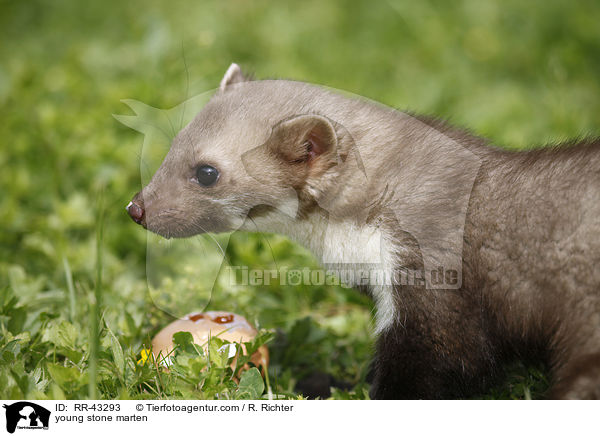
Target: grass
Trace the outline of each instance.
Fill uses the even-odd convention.
[[[163,273],[157,280],[147,278],[148,254],[187,249],[188,245],[161,246],[127,218],[123,208],[152,170],[140,166],[144,136],[116,121],[111,114],[129,114],[121,99],[135,99],[157,108],[170,108],[215,87],[232,60],[255,72],[257,77],[289,77],[351,91],[399,108],[441,116],[468,127],[506,147],[519,148],[600,133],[600,37],[598,1],[529,1],[318,2],[278,3],[210,0],[202,3],[149,1],[85,3],[64,0],[19,2],[0,1],[0,134],[4,141],[0,149],[0,387],[1,398],[244,398],[270,395],[297,398],[296,381],[318,369],[356,385],[352,392],[334,391],[334,398],[366,398],[368,386],[365,380],[372,347],[372,303],[357,291],[334,286],[301,287],[288,285],[230,287],[218,279],[213,293],[207,293],[206,276],[178,274],[169,282]],[[252,370],[239,386],[233,382],[231,367],[216,352],[205,356],[182,335],[172,371],[159,371],[150,363],[139,365],[140,354],[153,335],[175,315],[190,307],[229,310],[242,314],[262,328],[257,342],[270,341],[269,387]],[[316,267],[316,261],[307,251],[276,235],[233,234],[226,248],[229,264],[266,269]],[[544,372],[517,362],[505,383],[487,394],[486,398],[537,398],[546,389]],[[164,152],[165,140],[155,140],[149,149]],[[205,267],[214,273],[213,257],[205,256]],[[164,297],[176,293],[178,301]]]

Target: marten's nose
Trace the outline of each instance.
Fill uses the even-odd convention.
[[[134,201],[132,201],[127,205],[126,209],[131,218],[138,224],[143,225],[141,226],[146,227],[145,216],[145,212],[143,206],[143,202],[139,199],[134,198]]]

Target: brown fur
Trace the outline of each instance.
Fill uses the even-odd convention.
[[[600,393],[600,186],[600,142],[592,140],[524,152],[509,152],[490,146],[484,140],[436,120],[414,117],[361,99],[349,98],[313,85],[283,81],[243,82],[241,73],[232,67],[214,98],[176,138],[164,162],[148,186],[132,200],[144,210],[144,226],[167,237],[183,237],[207,231],[223,231],[241,227],[249,212],[264,220],[266,230],[294,235],[318,254],[330,252],[342,259],[346,252],[362,248],[342,246],[361,237],[360,229],[374,229],[381,234],[382,247],[392,254],[391,267],[428,271],[429,265],[449,265],[461,270],[459,285],[439,289],[426,282],[409,285],[394,284],[384,289],[366,286],[377,301],[381,319],[372,390],[373,398],[457,398],[483,391],[497,377],[503,364],[513,356],[547,360],[555,382],[552,395],[557,398],[597,398]],[[220,169],[221,175],[215,187],[205,188],[193,182],[195,167],[206,162]],[[340,247],[325,246],[329,229],[344,226],[357,232],[339,240]]]

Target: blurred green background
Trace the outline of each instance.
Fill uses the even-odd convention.
[[[101,2],[0,0],[0,398],[193,398],[236,397],[240,390],[229,382],[225,366],[198,378],[194,366],[183,358],[174,371],[162,375],[151,367],[135,364],[145,343],[172,318],[152,304],[146,281],[146,232],[130,221],[123,208],[140,188],[140,158],[144,136],[116,121],[111,114],[132,114],[120,99],[136,99],[158,108],[172,108],[188,98],[216,87],[229,64],[234,61],[260,78],[287,78],[324,84],[377,100],[394,107],[448,118],[506,147],[519,148],[600,133],[600,1],[585,1],[351,1],[254,2],[242,1],[107,1]],[[236,311],[271,332],[272,363],[269,372],[272,393],[296,397],[295,382],[318,368],[356,385],[352,393],[334,392],[334,398],[366,398],[365,380],[372,343],[370,336],[372,307],[368,299],[353,290],[331,287],[271,286],[232,288],[218,284],[209,308]],[[310,254],[279,236],[234,234],[227,253],[230,263],[264,268],[317,266]],[[541,394],[545,381],[544,373],[519,363],[505,384],[488,395],[493,398],[524,398]],[[99,344],[94,346],[94,299],[101,297]],[[100,224],[104,231],[97,245]]]

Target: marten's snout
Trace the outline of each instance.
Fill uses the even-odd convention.
[[[146,225],[144,205],[141,197],[138,193],[134,198],[127,206],[126,209],[131,218],[138,224],[142,225],[145,229]]]

